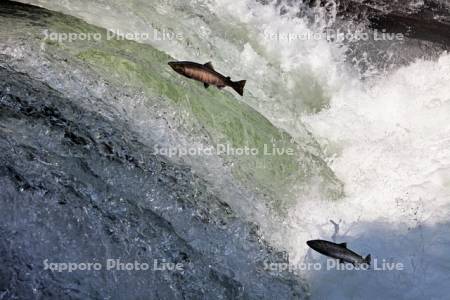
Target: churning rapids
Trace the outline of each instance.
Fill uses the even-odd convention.
[[[382,2],[365,8],[368,22],[352,14],[351,5],[364,5],[359,1],[167,0],[77,0],[28,0],[23,3],[0,1],[0,219],[0,299],[424,299],[447,299],[450,291],[450,58],[448,51],[449,6],[445,1],[411,1],[398,8]],[[347,243],[351,249],[387,264],[402,264],[402,270],[320,270],[298,267],[313,264],[326,264],[325,258],[309,250],[305,242],[315,238]],[[175,74],[166,63],[173,60],[212,61],[216,69],[234,78],[247,79],[244,97],[235,96],[231,91],[208,88]],[[55,262],[101,263],[109,258],[129,262],[168,262],[182,265],[184,270],[103,270],[64,272],[45,270],[44,260]],[[350,29],[369,35],[370,39],[323,38],[322,32],[343,32]],[[229,147],[255,150],[242,156],[215,150]],[[409,31],[391,25],[400,18]],[[383,26],[406,35],[401,37],[382,30]],[[272,269],[287,263],[293,272]],[[434,14],[432,19],[422,19],[428,8]]]

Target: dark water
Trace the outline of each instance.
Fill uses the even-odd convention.
[[[245,298],[252,299],[297,298],[304,294],[298,282],[287,277],[274,278],[260,270],[263,261],[276,259],[259,240],[255,227],[236,218],[230,208],[207,190],[202,181],[185,168],[173,165],[161,158],[150,154],[147,148],[136,140],[128,128],[117,120],[108,120],[98,114],[86,111],[47,86],[15,71],[0,68],[0,188],[1,192],[0,229],[0,299],[225,299]],[[106,259],[119,259],[123,262],[148,263],[152,268],[155,260],[182,264],[184,271],[105,271]],[[99,262],[105,267],[99,271],[52,272],[43,268],[46,258],[50,262]]]
[[[247,222],[225,203],[221,194],[211,190],[204,177],[195,174],[188,166],[176,164],[152,153],[152,145],[143,142],[127,123],[108,107],[109,99],[99,99],[83,91],[74,100],[74,87],[65,95],[64,87],[70,86],[71,70],[55,79],[66,61],[74,58],[66,53],[64,44],[57,52],[43,51],[38,54],[40,41],[34,34],[52,22],[74,29],[86,30],[78,23],[65,24],[61,14],[50,22],[56,14],[46,10],[4,1],[0,5],[0,17],[12,28],[11,23],[18,22],[21,36],[13,41],[8,39],[9,32],[0,31],[1,50],[9,55],[0,56],[0,299],[299,299],[308,297],[308,287],[300,278],[289,274],[273,275],[264,270],[264,261],[285,262],[287,258],[284,252],[278,252],[265,242],[256,225]],[[345,58],[363,74],[373,68],[380,73],[423,57],[433,59],[449,46],[444,40],[428,40],[427,28],[434,30],[444,18],[400,43],[381,43],[363,42],[343,45],[349,48]],[[384,0],[379,8],[368,5],[361,16],[354,10],[356,1],[341,1],[337,7],[338,18],[328,26],[337,29],[363,24],[365,30],[373,30],[378,23],[385,27],[393,20],[414,16],[410,21],[417,27],[428,18],[421,12],[435,9],[430,5],[411,11],[400,5],[400,15],[392,14],[391,7]],[[358,285],[358,295],[364,295],[366,277],[346,288],[340,278],[328,274],[317,281],[328,283],[315,288],[316,295],[326,294],[335,288],[342,290],[343,300]],[[153,269],[155,261],[181,265],[183,270],[105,270],[107,259],[119,259],[125,263],[146,263]],[[53,263],[99,263],[104,267],[97,271],[58,272],[45,269],[46,260]],[[328,1],[305,1],[297,17],[310,17],[312,22],[317,9],[329,9]],[[386,232],[374,233],[371,229],[370,245],[379,245],[378,254],[386,240]],[[281,14],[302,1],[277,1]],[[117,60],[131,72],[139,63],[133,64],[131,60]],[[242,116],[251,120],[256,115],[249,108]],[[125,56],[138,55],[131,50],[118,49]],[[447,26],[435,31],[438,37],[446,33]],[[333,176],[320,176],[327,182],[337,182]],[[46,57],[46,63],[38,68],[40,63],[35,57]],[[59,88],[59,93],[44,83],[49,82]],[[239,128],[230,127],[233,134],[239,135]],[[86,77],[79,82],[95,85]],[[51,70],[55,72],[43,72],[36,77],[37,70]],[[372,290],[377,289],[377,282],[372,282]],[[73,66],[78,62],[71,61],[66,65]],[[322,169],[325,163],[314,165]],[[366,60],[359,60],[367,52]],[[446,9],[444,4],[436,9]],[[259,1],[268,4],[272,1]]]

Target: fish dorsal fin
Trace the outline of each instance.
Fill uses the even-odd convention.
[[[214,68],[211,62],[208,62],[204,64],[204,66],[212,70],[214,70]]]
[[[340,246],[344,248],[347,248],[347,243],[344,242],[344,243],[337,244]]]

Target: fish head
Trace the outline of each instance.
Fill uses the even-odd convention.
[[[172,61],[174,62],[169,62],[168,64],[172,69],[178,73],[183,74],[184,72],[184,64],[180,62]]]
[[[321,242],[320,240],[310,240],[306,242],[308,246],[314,249],[318,248],[319,246],[320,248]]]

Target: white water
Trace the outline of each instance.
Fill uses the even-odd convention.
[[[335,45],[319,41],[280,41],[267,39],[259,42],[287,74],[278,84],[294,89],[295,78],[301,70],[307,70],[324,85],[331,97],[330,107],[316,114],[306,115],[299,110],[302,119],[320,142],[329,159],[330,165],[336,174],[345,184],[347,197],[335,203],[325,200],[299,201],[297,207],[291,210],[283,233],[272,232],[272,237],[289,251],[293,263],[325,261],[305,246],[307,240],[320,238],[349,242],[349,247],[364,254],[371,253],[374,258],[403,263],[405,271],[310,271],[303,274],[310,279],[313,299],[420,299],[426,296],[432,299],[445,299],[450,289],[448,284],[450,276],[450,155],[450,55],[444,53],[438,61],[418,61],[411,65],[402,67],[386,77],[363,83],[355,76],[342,67],[342,55]],[[261,36],[265,31],[289,33],[304,33],[309,31],[301,21],[280,16],[269,8],[247,1],[237,4],[232,1],[223,0],[216,3],[215,12],[226,18],[234,18],[249,25]],[[257,57],[248,54],[252,51],[244,51],[242,55],[245,68],[257,69]],[[278,105],[290,105],[298,99],[279,99]],[[284,120],[284,124],[293,124],[296,120]],[[340,225],[338,231],[330,220]],[[265,86],[261,85],[255,88],[264,90]],[[294,135],[293,128],[287,128]]]
[[[365,293],[379,297],[421,298],[426,295],[435,295],[436,299],[443,299],[448,291],[448,282],[450,271],[450,258],[446,255],[450,249],[449,229],[450,212],[450,125],[448,121],[450,114],[450,55],[443,55],[438,62],[427,62],[419,61],[410,66],[400,68],[397,72],[370,85],[348,86],[335,94],[329,109],[317,115],[304,118],[316,136],[322,138],[322,144],[336,155],[331,165],[338,177],[345,182],[348,197],[338,204],[316,206],[311,203],[306,208],[300,204],[297,210],[292,212],[292,222],[298,227],[310,229],[303,236],[314,238],[314,232],[324,238],[330,238],[333,231],[331,224],[319,227],[313,225],[324,223],[329,219],[341,222],[338,240],[349,240],[351,245],[376,257],[404,263],[406,270],[392,274],[381,273],[373,274],[352,273],[337,282],[356,288],[338,292],[342,297],[356,295],[362,297]],[[320,284],[319,294],[333,291],[332,286]],[[317,280],[328,279],[332,274],[319,274]],[[306,211],[311,218],[304,224],[302,213]],[[364,288],[357,288],[360,283]]]
[[[308,261],[324,261],[323,257],[311,252],[305,244],[307,240],[320,238],[342,242],[347,241],[350,248],[364,255],[370,253],[375,258],[404,263],[405,270],[396,272],[368,271],[311,271],[301,273],[310,280],[312,299],[423,299],[445,299],[450,291],[450,225],[450,55],[444,53],[438,61],[418,61],[384,77],[363,82],[343,64],[343,51],[335,45],[322,40],[281,41],[268,37],[271,33],[307,34],[311,32],[301,19],[293,18],[288,14],[282,17],[271,6],[263,6],[253,1],[236,1],[228,0],[179,2],[166,0],[154,5],[156,9],[141,13],[128,2],[112,1],[107,13],[94,3],[87,9],[81,5],[75,13],[73,4],[59,3],[57,8],[70,7],[70,12],[100,26],[137,32],[145,30],[151,21],[180,32],[198,45],[199,51],[183,42],[173,41],[152,41],[153,45],[179,59],[213,60],[218,70],[227,70],[233,78],[248,78],[246,101],[280,127],[298,139],[304,137],[302,121],[319,141],[329,160],[329,164],[338,177],[345,185],[346,197],[335,203],[322,198],[319,191],[316,199],[299,199],[298,205],[290,210],[289,215],[279,227],[263,226],[266,239],[289,252],[293,264]],[[324,102],[329,98],[330,107],[314,114],[307,114],[314,98]],[[205,19],[193,16],[192,11],[206,15]],[[340,225],[338,231],[330,220]],[[146,11],[143,2],[139,10]],[[99,12],[106,17],[97,18]]]

